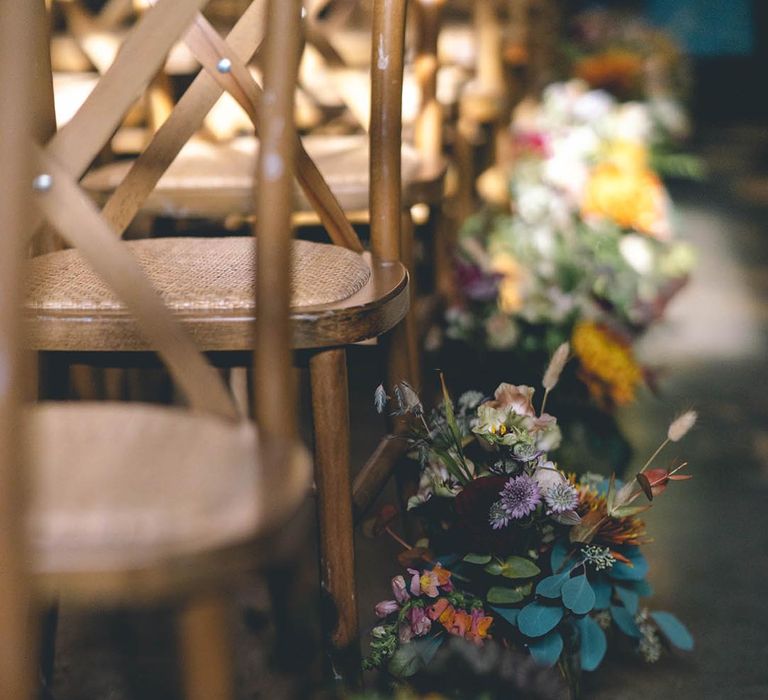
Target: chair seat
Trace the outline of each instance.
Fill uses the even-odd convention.
[[[96,402],[73,403],[53,402],[35,405],[28,415],[29,451],[33,485],[28,522],[33,546],[33,565],[41,590],[77,597],[116,597],[158,594],[171,587],[194,584],[216,572],[211,562],[222,562],[224,552],[237,553],[242,568],[243,550],[253,549],[253,542],[274,532],[293,516],[308,492],[311,474],[307,452],[297,445],[286,448],[279,474],[271,474],[257,458],[258,434],[253,423],[228,421],[206,414],[148,404]]]
[[[255,243],[251,237],[225,237],[217,238],[158,238],[126,242],[169,308],[186,327],[202,350],[250,350],[253,346]],[[295,347],[318,347],[361,340],[383,333],[398,322],[408,308],[403,291],[407,286],[407,275],[399,263],[385,264],[337,246],[298,240],[293,243],[292,296]],[[33,258],[29,264],[26,308],[30,345],[37,350],[88,351],[127,351],[150,350],[137,328],[130,313],[91,269],[77,250],[64,250]]]
[[[245,136],[221,144],[198,139],[188,142],[164,174],[143,205],[143,210],[153,214],[177,218],[223,218],[232,214],[246,214],[252,212],[252,187],[255,157],[258,143],[254,137]],[[367,210],[369,198],[369,160],[368,137],[363,135],[327,136],[316,135],[303,138],[304,144],[345,211]],[[82,182],[85,188],[98,196],[110,193],[122,182],[132,164],[132,160],[123,160],[95,169],[86,175]],[[421,165],[415,149],[404,143],[402,153],[402,171],[404,188],[421,174]],[[296,191],[296,206],[307,212],[311,206],[297,186]]]

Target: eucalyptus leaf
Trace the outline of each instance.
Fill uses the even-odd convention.
[[[538,583],[535,590],[536,594],[543,597],[555,599],[560,598],[563,585],[570,575],[570,572],[564,572],[564,573],[552,575],[545,578]]]
[[[463,557],[463,561],[471,564],[484,565],[491,561],[492,558],[490,554],[482,554],[470,553]]]
[[[563,584],[562,591],[562,596],[563,604],[574,613],[578,615],[585,614],[593,609],[596,601],[595,593],[590,584],[586,576],[583,574],[570,579]]]
[[[558,540],[553,547],[550,556],[550,565],[553,572],[556,573],[560,572],[565,564],[570,552],[570,548],[566,542],[562,540]]]
[[[553,630],[542,637],[533,640],[528,643],[529,650],[532,657],[538,665],[545,667],[551,667],[555,665],[560,657],[563,649],[563,638],[557,630]]]
[[[501,617],[512,626],[517,626],[517,620],[520,610],[519,608],[502,608],[494,606],[490,606],[493,611]]]
[[[579,632],[580,642],[580,664],[582,669],[586,671],[594,671],[601,663],[605,655],[607,648],[607,640],[604,632],[595,620],[591,616],[587,615],[575,621],[576,626]]]
[[[518,627],[523,634],[530,637],[539,637],[545,635],[559,623],[563,617],[564,611],[562,605],[546,605],[540,601],[535,601],[522,608],[518,617]]]
[[[630,637],[639,638],[641,634],[633,617],[624,607],[620,606],[612,605],[610,610],[614,622],[621,632]]]
[[[393,655],[388,665],[388,669],[394,676],[402,678],[410,677],[428,665],[434,657],[445,638],[441,636],[423,638],[401,645]]]
[[[644,580],[649,570],[648,563],[644,556],[640,553],[639,548],[633,548],[626,556],[630,559],[631,565],[617,560],[611,568],[610,577],[616,580],[637,581]]]
[[[622,586],[615,586],[614,590],[617,596],[626,609],[633,615],[637,614],[639,606],[639,596],[637,592],[629,588]]]
[[[664,637],[674,646],[683,651],[692,651],[694,647],[694,641],[692,636],[686,627],[671,613],[660,611],[651,612],[651,617],[656,623]]]
[[[512,604],[522,601],[525,597],[521,591],[515,588],[497,587],[492,587],[488,592],[486,597],[489,603],[504,604]]]
[[[596,597],[594,609],[599,610],[606,610],[610,605],[612,587],[609,581],[605,577],[601,576],[592,581],[592,586]]]
[[[484,571],[492,575],[497,576],[501,575],[503,568],[502,564],[494,560],[489,563],[484,567]]]

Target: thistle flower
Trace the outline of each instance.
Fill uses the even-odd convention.
[[[537,483],[528,474],[522,474],[508,480],[500,494],[501,498],[499,502],[507,515],[512,519],[521,519],[534,511],[541,501],[541,494]]]
[[[679,416],[670,424],[667,435],[669,440],[673,442],[678,442],[683,438],[696,423],[698,416],[697,412],[693,410],[689,410]]]
[[[548,514],[553,513],[557,514],[575,510],[579,503],[579,498],[578,493],[574,486],[565,480],[552,485],[545,491],[544,496],[545,501],[549,508]]]
[[[568,359],[570,348],[569,342],[564,342],[555,351],[546,370],[542,381],[542,385],[547,392],[551,391],[557,384]]]
[[[495,503],[491,507],[489,517],[489,521],[493,529],[497,530],[507,526],[509,522],[510,518],[506,512],[500,501]]]

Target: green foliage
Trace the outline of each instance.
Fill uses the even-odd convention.
[[[518,626],[521,632],[529,637],[539,637],[544,635],[557,626],[563,617],[564,611],[561,605],[547,605],[539,601],[535,601],[522,608],[518,617]]]
[[[402,678],[410,677],[426,666],[434,657],[444,640],[443,635],[415,640],[400,646],[389,661],[388,669],[394,676]]]
[[[550,667],[554,665],[559,659],[563,649],[563,640],[561,635],[557,630],[553,630],[538,639],[531,640],[528,644],[531,655],[536,662],[541,666]]]
[[[594,592],[587,579],[586,575],[580,575],[570,579],[563,584],[562,591],[562,596],[563,604],[575,614],[580,615],[585,614],[592,610],[595,604],[596,597]]]
[[[586,671],[594,671],[601,663],[605,655],[607,648],[607,640],[604,632],[593,618],[588,615],[575,621],[575,624],[579,634],[580,660],[581,668]]]
[[[671,613],[660,611],[651,612],[651,617],[657,625],[659,629],[664,636],[672,645],[681,650],[686,651],[692,651],[694,647],[694,640],[688,629]]]

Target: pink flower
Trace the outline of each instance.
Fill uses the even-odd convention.
[[[406,602],[410,597],[407,590],[405,580],[401,574],[392,579],[392,588],[395,599],[401,604]]]
[[[375,607],[375,612],[376,616],[380,618],[384,618],[393,613],[399,610],[399,605],[396,601],[392,600],[386,600],[378,603]]]
[[[408,573],[412,575],[410,586],[410,592],[414,597],[418,597],[421,593],[420,576],[421,576],[419,571],[414,569],[407,569]]]
[[[433,571],[426,571],[421,575],[420,582],[422,593],[423,593],[432,598],[437,597],[439,593],[438,584],[439,583],[437,574]]]
[[[471,622],[471,618],[469,614],[462,610],[458,610],[454,616],[452,622],[448,628],[449,633],[460,637],[464,637],[470,629]]]
[[[428,633],[431,628],[431,620],[427,616],[423,608],[413,607],[409,612],[410,623],[414,636],[422,636]]]
[[[513,413],[520,416],[524,416],[535,417],[535,412],[532,405],[533,388],[523,385],[517,386],[506,383],[502,383],[497,388],[494,395],[495,399],[484,404],[493,408]]]

